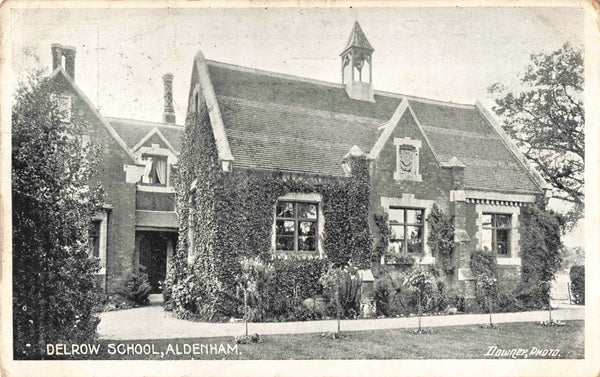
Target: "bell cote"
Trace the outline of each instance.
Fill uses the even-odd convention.
[[[355,23],[346,46],[340,55],[341,59],[342,75],[342,82],[345,86],[348,96],[352,99],[364,101],[375,102],[374,97],[372,81],[372,55],[374,50],[367,39],[358,22]]]

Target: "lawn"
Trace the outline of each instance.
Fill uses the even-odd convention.
[[[481,328],[476,325],[433,328],[431,334],[413,334],[407,329],[342,332],[342,339],[330,339],[316,334],[270,335],[262,337],[262,344],[236,344],[232,337],[212,338],[164,339],[135,341],[123,341],[101,340],[98,354],[83,357],[71,356],[63,357],[67,359],[163,359],[178,360],[201,359],[396,359],[479,359],[494,358],[486,355],[492,345],[503,350],[522,349],[532,358],[560,358],[575,359],[584,357],[584,321],[566,321],[566,327],[545,327],[532,322],[499,324],[499,330]],[[557,350],[554,355],[541,353],[536,356],[530,355],[534,347],[538,350]]]

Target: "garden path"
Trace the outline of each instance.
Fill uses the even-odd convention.
[[[160,305],[152,305],[146,307],[100,313],[101,322],[97,328],[101,339],[126,340],[192,338],[201,338],[244,335],[244,323],[217,323],[195,322],[173,318],[170,312],[165,312]],[[335,320],[319,320],[321,321],[262,323],[249,323],[249,332],[262,335],[275,334],[322,333],[336,331],[337,324]],[[405,328],[416,328],[418,324],[417,317],[401,317],[397,318],[341,320],[341,331],[375,330]],[[449,315],[424,316],[421,323],[425,327],[433,327],[484,324],[489,322],[489,314],[458,314]],[[532,322],[548,320],[548,311],[530,311],[517,313],[493,313],[493,323],[522,322]],[[556,309],[552,311],[552,318],[558,320],[584,320],[584,306],[558,304]]]

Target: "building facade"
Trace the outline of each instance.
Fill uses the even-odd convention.
[[[63,121],[70,122],[73,115],[86,122],[87,134],[83,136],[84,140],[100,145],[101,152],[97,178],[105,193],[105,204],[103,210],[97,213],[90,232],[91,253],[101,261],[97,279],[99,289],[108,293],[114,293],[122,287],[130,275],[140,270],[147,273],[154,292],[160,292],[160,283],[165,277],[168,258],[176,247],[177,239],[177,221],[174,209],[174,192],[172,186],[172,166],[177,163],[183,127],[176,125],[172,99],[172,74],[163,75],[165,107],[162,122],[151,122],[104,117],[75,83],[75,47],[52,44],[53,67],[52,78],[61,90],[60,105],[67,115]]]
[[[106,117],[99,112],[75,83],[75,48],[53,44],[53,78],[65,88],[60,98],[61,105],[87,120],[89,140],[102,145],[99,180],[106,193],[105,208],[97,214],[90,236],[94,256],[100,259],[99,286],[108,293],[115,293],[132,273],[140,271],[147,273],[154,292],[159,292],[170,259],[177,248],[178,231],[185,231],[188,263],[206,255],[219,256],[218,248],[242,250],[233,257],[251,254],[284,257],[319,258],[328,256],[333,232],[355,244],[363,242],[360,226],[352,223],[332,230],[333,216],[337,217],[336,227],[344,222],[331,209],[325,188],[329,182],[347,182],[355,176],[353,160],[366,161],[368,189],[360,204],[366,209],[365,225],[376,248],[379,231],[374,217],[385,213],[391,231],[388,250],[370,262],[387,264],[406,257],[424,265],[441,264],[426,242],[431,231],[427,219],[436,205],[451,217],[455,228],[452,281],[458,283],[470,280],[469,255],[475,249],[487,249],[496,253],[502,280],[519,280],[521,263],[520,235],[521,209],[550,192],[549,187],[535,170],[531,168],[482,104],[458,104],[374,90],[372,63],[375,51],[357,22],[340,57],[340,83],[330,83],[207,60],[199,52],[193,63],[186,127],[175,124],[172,96],[172,74],[164,74],[164,114],[161,123]],[[216,215],[231,201],[227,195],[241,196],[244,189],[227,191],[219,185],[223,178],[238,173],[276,177],[282,182],[302,182],[311,184],[289,184],[273,198],[265,194],[267,212],[235,220],[236,210],[223,210],[221,219]],[[186,198],[190,203],[178,220],[173,181],[173,166],[177,164],[184,143],[201,145],[203,154],[193,170],[196,178],[188,182]],[[232,263],[225,254],[221,263]],[[218,221],[229,224],[216,229]]]
[[[237,190],[227,191],[221,184],[227,175],[243,174],[252,175],[267,174],[268,179],[309,182],[313,185],[287,185],[259,221],[270,224],[270,231],[253,237],[268,237],[256,254],[270,254],[275,257],[328,257],[327,242],[338,229],[328,229],[328,213],[337,218],[344,215],[333,214],[320,182],[353,178],[352,159],[364,159],[368,166],[368,225],[376,247],[378,230],[373,218],[379,213],[385,213],[391,232],[388,250],[373,262],[386,264],[402,258],[411,258],[423,265],[440,265],[439,257],[433,254],[427,242],[430,229],[427,219],[435,205],[452,218],[454,229],[453,271],[449,279],[458,285],[472,278],[469,267],[470,252],[479,249],[487,249],[496,253],[502,281],[520,280],[521,262],[520,236],[521,210],[549,192],[549,187],[535,170],[531,168],[482,103],[458,104],[375,90],[372,85],[374,49],[357,22],[341,55],[341,83],[332,83],[254,69],[208,60],[199,52],[194,60],[186,128],[195,128],[183,138],[191,137],[202,145],[209,158],[199,159],[196,180],[189,183],[191,200],[208,200],[219,208],[219,201],[234,202],[253,188],[235,186]],[[243,244],[230,243],[220,251],[203,246],[219,239],[240,238],[234,229],[222,229],[212,223],[197,229],[198,207],[190,204],[188,262],[210,255],[228,255],[227,249],[240,249],[239,257],[250,253]],[[348,239],[354,238],[357,230],[350,223],[344,230]],[[244,228],[251,229],[256,225],[245,221]],[[214,185],[199,184],[213,179]],[[234,218],[222,221],[236,224]]]

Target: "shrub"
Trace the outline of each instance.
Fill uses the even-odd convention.
[[[88,231],[95,212],[101,208],[101,192],[89,182],[95,175],[99,146],[91,144],[85,147],[78,136],[88,133],[87,124],[77,111],[73,111],[70,123],[61,122],[61,112],[53,96],[65,90],[57,81],[38,71],[16,89],[11,119],[12,133],[2,134],[2,141],[6,144],[6,138],[12,137],[12,172],[2,177],[12,177],[12,326],[14,359],[46,359],[46,344],[95,342],[98,320],[93,311],[99,302],[95,286],[95,275],[99,266],[97,259],[89,257]],[[4,232],[2,239],[9,237]],[[10,201],[10,194],[5,196]]]
[[[549,297],[549,284],[553,279],[556,272],[560,268],[562,260],[561,250],[562,246],[561,239],[561,226],[563,219],[555,213],[544,208],[544,203],[538,203],[534,205],[522,208],[521,239],[522,259],[522,280],[528,286],[523,288],[527,295],[521,295],[522,299],[530,300],[521,304],[530,308],[539,308],[547,306]]]
[[[571,267],[570,273],[571,287],[571,292],[573,296],[575,304],[585,304],[585,265],[576,265]]]
[[[325,275],[321,276],[320,283],[327,289],[326,293],[332,308],[336,305],[336,291],[338,295],[337,300],[340,306],[340,316],[344,318],[353,318],[359,315],[360,311],[360,296],[361,280],[357,268],[351,264],[341,268],[330,267]]]
[[[392,308],[393,302],[395,298],[396,291],[392,283],[390,278],[387,276],[376,280],[374,285],[375,291],[375,298],[377,314],[379,316],[387,316],[392,315]]]
[[[431,213],[427,218],[427,221],[430,227],[430,231],[427,242],[430,247],[433,254],[441,260],[444,271],[448,274],[452,273],[454,269],[453,257],[454,245],[454,228],[451,216],[447,215],[434,203]]]
[[[148,280],[148,275],[139,271],[137,274],[132,274],[126,282],[123,288],[117,291],[121,295],[126,299],[137,306],[146,305],[150,302],[149,301],[148,297],[151,292],[151,287]]]
[[[325,271],[327,261],[323,259],[316,259],[304,260],[296,258],[289,258],[287,259],[278,259],[272,260],[269,264],[273,269],[268,286],[268,290],[264,293],[266,306],[264,314],[264,319],[286,319],[305,299],[310,298],[323,293],[323,288],[319,280]]]

